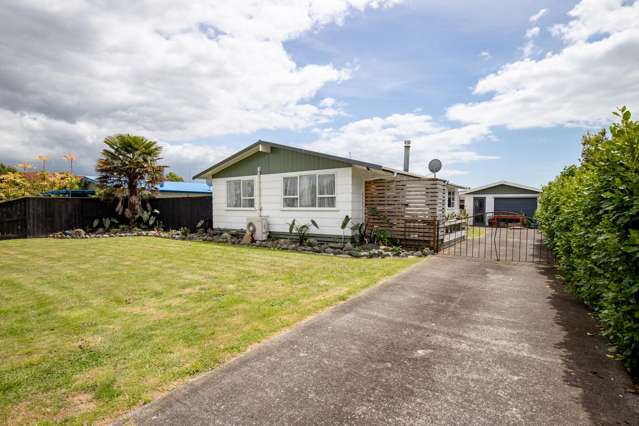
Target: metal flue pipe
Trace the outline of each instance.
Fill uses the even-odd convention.
[[[411,141],[409,140],[405,140],[404,143],[404,162],[403,171],[405,172],[409,172],[410,154],[410,149]]]

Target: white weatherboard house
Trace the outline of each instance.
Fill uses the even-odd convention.
[[[461,196],[465,198],[465,209],[471,217],[487,216],[499,212],[513,212],[525,214],[528,217],[532,218],[537,208],[538,198],[541,191],[537,188],[506,181],[501,181],[478,187],[462,192]]]
[[[295,219],[297,223],[306,223],[313,219],[319,225],[319,229],[311,228],[310,232],[318,237],[334,238],[342,235],[340,224],[347,214],[351,219],[351,224],[362,223],[364,219],[364,189],[366,180],[403,178],[425,179],[421,176],[371,163],[316,152],[260,140],[196,175],[193,179],[205,179],[212,184],[214,193],[213,214],[213,227],[224,229],[246,229],[248,223],[266,222],[271,236],[287,236],[290,223]],[[405,169],[407,170],[410,142],[405,143]],[[351,236],[350,225],[345,231],[345,235]]]

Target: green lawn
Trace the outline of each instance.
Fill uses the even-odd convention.
[[[39,239],[0,241],[0,404],[0,423],[90,423],[111,419],[137,405],[148,402],[192,376],[212,368],[244,351],[250,346],[314,313],[345,299],[418,261],[414,259],[352,259],[264,249],[139,237],[128,238],[76,240]]]
[[[467,239],[471,239],[482,238],[485,234],[486,232],[485,227],[481,226],[471,226],[473,225],[466,227],[466,237]]]

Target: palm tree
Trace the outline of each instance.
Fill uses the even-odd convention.
[[[73,154],[71,153],[63,155],[63,159],[64,159],[70,162],[70,173],[73,173],[73,161],[74,161],[78,158]]]
[[[162,181],[164,166],[158,164],[162,148],[155,142],[140,136],[125,134],[119,134],[105,138],[104,143],[108,146],[101,152],[101,158],[97,161],[96,170],[99,174],[98,181],[100,186],[104,191],[105,197],[113,196],[118,199],[117,212],[129,219],[130,226],[134,226],[136,220],[143,215],[142,199],[156,190],[156,186]]]
[[[46,172],[46,162],[52,158],[48,155],[39,155],[38,154],[37,159],[42,162],[42,171],[45,172]]]

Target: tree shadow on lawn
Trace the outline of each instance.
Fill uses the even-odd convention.
[[[564,366],[563,380],[567,384],[581,389],[581,404],[589,414],[593,424],[611,424],[634,425],[639,424],[639,394],[635,385],[620,361],[612,359],[607,356],[609,344],[606,338],[600,335],[597,321],[583,302],[574,295],[569,293],[553,267],[539,265],[539,270],[546,278],[546,283],[552,290],[552,295],[548,299],[555,311],[555,321],[565,331],[564,340],[554,346],[563,351],[562,359]]]

